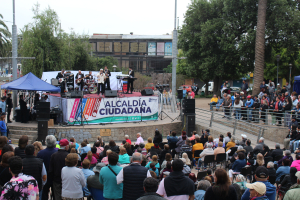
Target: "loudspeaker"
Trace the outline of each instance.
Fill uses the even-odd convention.
[[[50,102],[42,102],[38,101],[36,107],[35,106],[36,110],[36,120],[39,121],[44,121],[42,120],[48,121],[50,118]]]
[[[183,113],[195,113],[195,99],[186,99],[182,100],[182,105]]]
[[[117,97],[117,90],[105,90],[105,97]]]
[[[192,132],[195,131],[195,114],[190,114],[192,115],[188,114],[190,115],[186,115],[186,128],[187,136],[190,137],[192,136]]]
[[[82,91],[71,91],[71,98],[81,98],[82,96]]]
[[[51,85],[58,86],[60,85],[58,81],[58,79],[52,78],[51,81]]]
[[[177,91],[177,98],[179,99],[183,99],[183,90],[179,89]]]
[[[141,95],[144,96],[150,96],[154,94],[152,89],[144,89],[141,91]]]
[[[44,146],[45,144],[45,139],[48,134],[48,120],[43,120],[45,121],[38,121],[38,141],[41,141]]]

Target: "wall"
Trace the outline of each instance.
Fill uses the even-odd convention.
[[[143,139],[146,141],[148,137],[154,137],[154,133],[157,128],[165,137],[169,134],[170,130],[175,131],[180,134],[181,130],[181,122],[170,123],[157,125],[143,125],[143,124],[131,127],[111,128],[111,136],[101,136],[106,142],[110,140],[114,140],[120,142],[124,140],[124,136],[127,134],[131,140],[136,141],[136,133],[141,132]],[[106,129],[104,128],[110,129],[105,126],[102,128],[90,128],[86,126],[88,128],[78,127],[70,127],[66,128],[62,127],[54,128],[48,128],[48,134],[52,134],[58,137],[58,139],[74,137],[78,143],[82,143],[83,139],[88,139],[89,142],[95,142],[100,134],[100,129]]]

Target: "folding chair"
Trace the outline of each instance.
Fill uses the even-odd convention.
[[[244,167],[241,169],[241,173],[245,178],[246,176],[246,180],[249,178],[247,177],[252,175],[252,167],[251,166],[249,167]],[[249,180],[250,182],[252,181],[250,180]]]
[[[197,177],[198,182],[199,181],[203,179],[207,174],[207,171],[200,171],[202,172],[198,172]]]
[[[238,147],[234,147],[230,148],[231,152],[228,154],[228,157],[232,157],[237,150]]]
[[[217,166],[217,163],[221,163],[221,167],[223,163],[224,167],[225,166],[226,160],[226,153],[221,153],[216,155],[216,159],[215,160]]]
[[[201,153],[202,153],[203,150],[195,150],[194,153],[194,157],[197,161],[198,159],[199,158]]]
[[[208,167],[209,164],[212,164],[213,165],[215,161],[214,157],[215,159],[215,155],[206,155],[204,159],[204,164],[202,166],[203,168],[205,163]],[[211,168],[212,170],[213,172],[213,168]]]
[[[269,182],[274,185],[276,181],[276,176],[269,176]]]

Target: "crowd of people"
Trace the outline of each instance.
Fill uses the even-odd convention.
[[[281,126],[283,120],[285,126],[291,126],[292,124],[291,118],[292,120],[294,118],[297,123],[300,122],[300,106],[299,102],[300,96],[295,92],[290,93],[290,85],[287,83],[281,88],[279,84],[276,90],[274,84],[271,80],[267,86],[263,81],[260,87],[261,91],[258,95],[247,95],[247,91],[248,90],[244,89],[240,92],[235,92],[234,95],[230,95],[226,89],[224,92],[223,97],[214,95],[211,100],[210,104],[210,110],[212,110],[215,105],[217,111],[223,108],[224,110],[224,117],[229,118],[232,112],[236,119],[241,120],[255,121],[257,124],[261,119],[265,124],[266,120],[267,113],[271,113],[273,116],[273,124]],[[244,88],[248,88],[247,84],[243,81]]]
[[[179,135],[172,131],[167,137],[167,142],[163,142],[162,134],[156,129],[153,138],[144,139],[141,133],[137,133],[135,143],[127,134],[119,146],[112,139],[106,144],[100,136],[91,145],[87,139],[78,144],[74,138],[57,140],[55,136],[49,134],[46,138],[46,149],[39,141],[28,145],[28,137],[24,135],[20,137],[18,147],[14,148],[8,142],[7,137],[0,136],[0,178],[1,194],[0,199],[48,199],[52,196],[54,200],[64,199],[68,200],[81,199],[100,199],[147,200],[154,199],[186,200],[190,199],[205,200],[221,200],[226,199],[241,200],[264,199],[275,200],[276,196],[285,200],[297,199],[300,193],[300,150],[295,149],[295,161],[291,155],[291,151],[281,149],[279,144],[275,145],[273,150],[264,143],[264,138],[260,138],[259,143],[253,147],[245,134],[238,140],[229,132],[214,139],[208,129],[200,133],[194,131],[192,136],[188,137],[184,131]],[[226,155],[225,165],[218,165],[218,155]],[[214,162],[206,163],[206,159],[212,155]],[[194,167],[198,169],[198,173],[191,173]]]

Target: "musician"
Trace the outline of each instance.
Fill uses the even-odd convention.
[[[129,69],[128,76],[129,74],[128,82],[127,93],[129,93],[129,87],[132,95],[133,87],[133,79],[131,78],[134,78],[134,70],[133,72],[132,67],[129,67]]]
[[[105,78],[106,80],[105,73],[104,74],[103,69],[100,69],[100,71],[97,75],[98,89],[98,96],[100,93],[100,87],[101,89],[101,95],[103,95],[105,91]]]
[[[83,81],[84,77],[84,74],[80,72],[82,71],[80,70],[79,70],[75,77],[76,81],[76,83],[79,87],[80,85],[80,90],[81,92],[84,85],[84,79]]]
[[[61,93],[64,93],[65,89],[65,83],[64,78],[65,70],[63,69],[62,68],[61,72],[58,73],[56,77],[57,80],[58,78],[61,88]]]
[[[108,91],[109,89],[110,91],[110,78],[111,74],[110,70],[108,70],[107,66],[105,66],[104,71],[104,72],[106,76],[105,84]]]
[[[85,79],[93,80],[93,78],[92,71],[89,71],[89,74],[85,76]]]
[[[13,107],[12,99],[11,98],[11,94],[9,93],[8,92],[6,100],[7,110],[7,123],[12,123],[10,119],[11,111],[11,110]]]
[[[28,119],[27,109],[27,105],[25,101],[23,99],[23,95],[20,95],[19,98],[20,111],[21,117],[21,123],[27,123]]]

